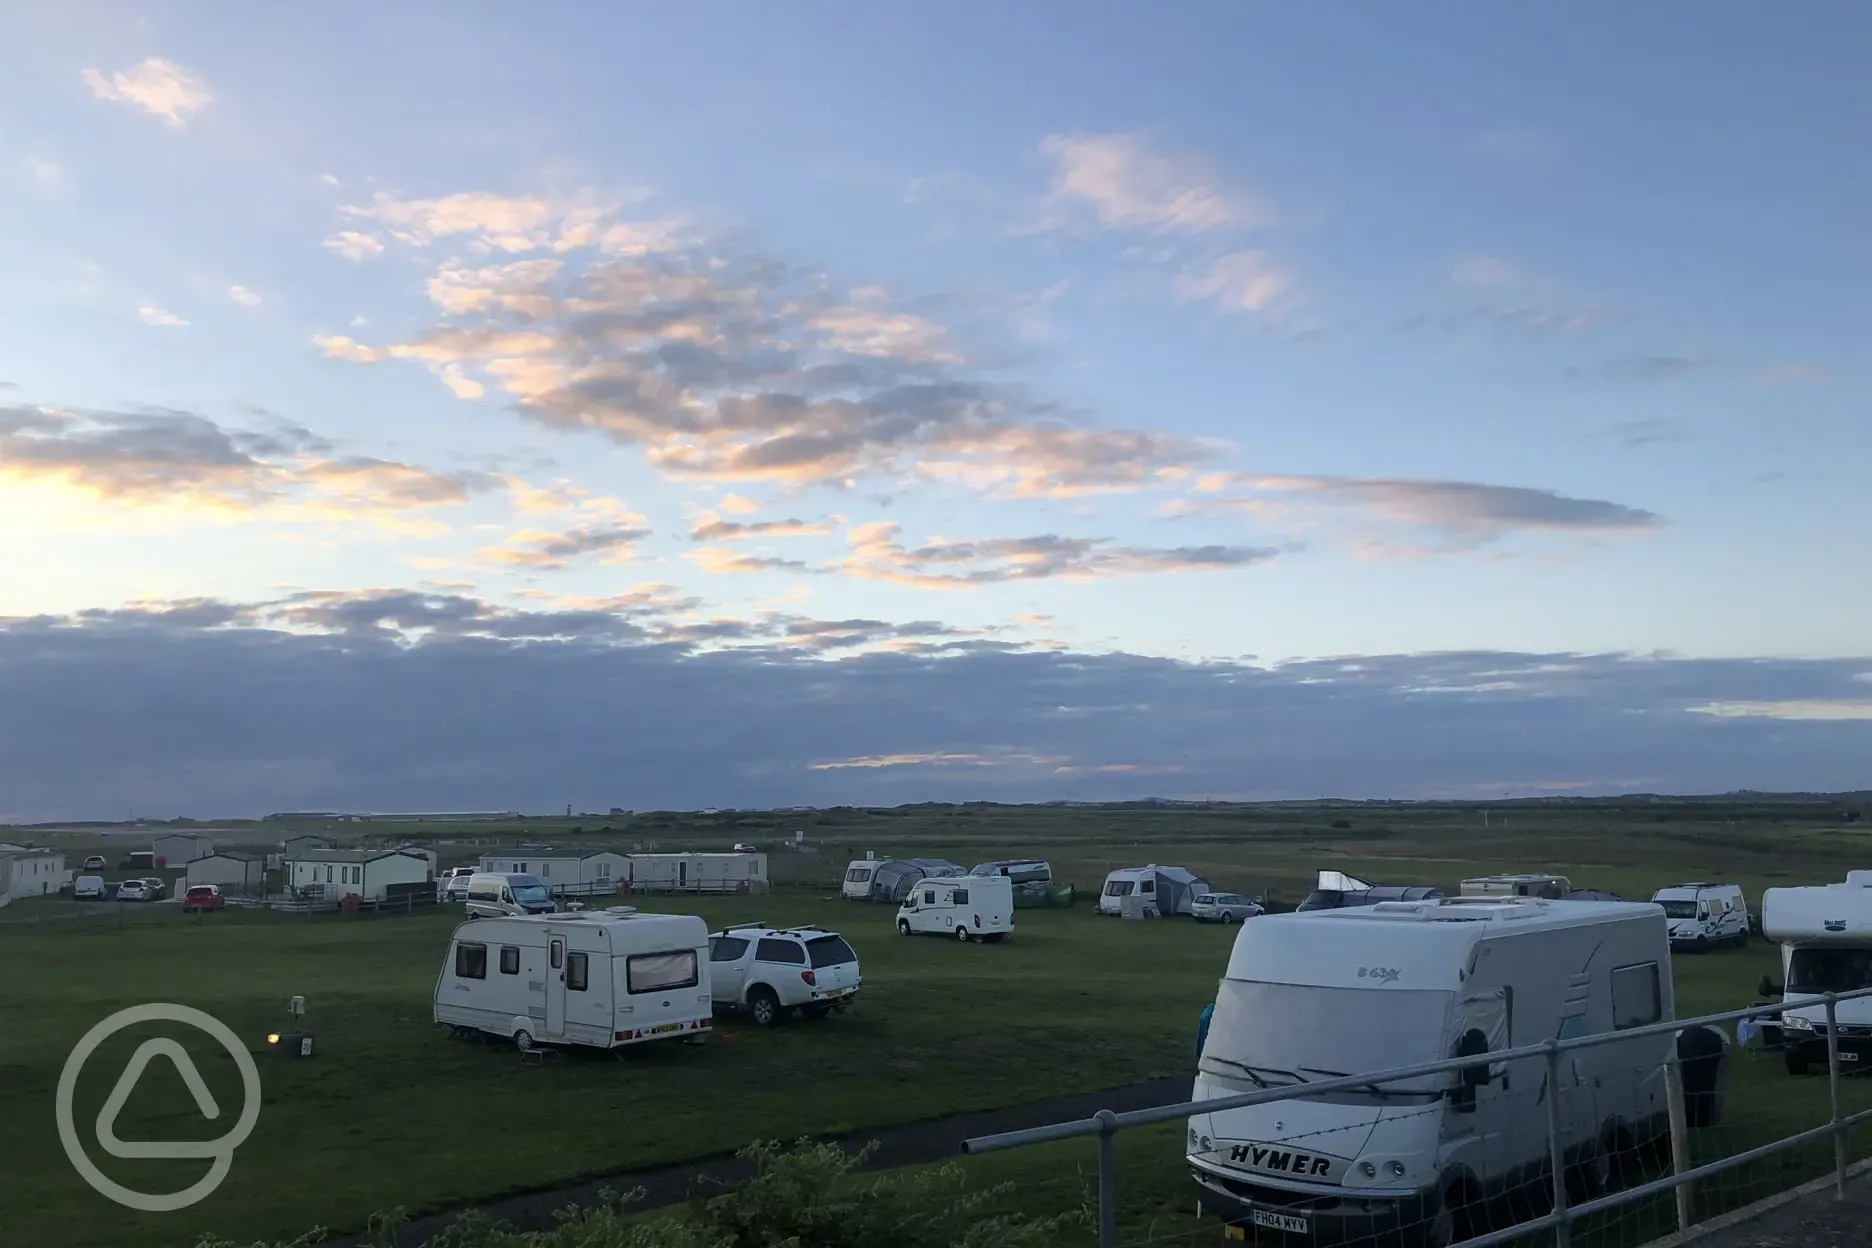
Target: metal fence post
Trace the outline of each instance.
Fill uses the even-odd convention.
[[[1559,1216],[1554,1228],[1556,1248],[1568,1248],[1570,1241],[1570,1224],[1564,1159],[1563,1120],[1560,1104],[1560,1052],[1557,1040],[1549,1039],[1546,1043],[1546,1079],[1549,1153],[1554,1211]]]
[[[1673,1051],[1664,1064],[1672,1173],[1681,1177],[1692,1165],[1684,1088],[1678,1055]],[[1685,1230],[1692,1222],[1692,1195],[1690,1182],[1677,1183],[1674,1193],[1678,1230]]]
[[[1827,1033],[1827,1050],[1831,1115],[1836,1176],[1836,1198],[1845,1199],[1848,1149],[1842,1119],[1840,1058],[1836,1017],[1836,994],[1829,992],[1824,997]]]
[[[1099,1111],[1095,1116],[1099,1126],[1097,1141],[1099,1190],[1099,1234],[1100,1248],[1116,1248],[1117,1240],[1116,1209],[1116,1172],[1115,1149],[1116,1115],[1108,1109]]]

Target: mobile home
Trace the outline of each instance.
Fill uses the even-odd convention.
[[[1662,912],[1650,904],[1465,898],[1396,902],[1264,917],[1241,927],[1200,1056],[1192,1099],[1200,1102],[1290,1084],[1293,1098],[1248,1108],[1192,1116],[1186,1158],[1207,1205],[1232,1221],[1322,1240],[1382,1238],[1422,1226],[1430,1244],[1449,1245],[1484,1203],[1548,1182],[1548,1114],[1532,1110],[1547,1074],[1543,1057],[1491,1062],[1489,1054],[1539,1042],[1637,1028],[1675,1017],[1668,935]],[[1600,1191],[1615,1153],[1650,1143],[1669,1128],[1663,1066],[1678,1041],[1665,1032],[1563,1053],[1563,1158],[1584,1191]],[[1308,1097],[1307,1083],[1442,1060],[1454,1054],[1479,1059],[1463,1071]]]
[[[1853,870],[1841,884],[1768,888],[1762,899],[1762,926],[1765,937],[1782,945],[1784,1004],[1781,1020],[1785,1066],[1790,1074],[1802,1075],[1812,1067],[1827,1069],[1826,1007],[1818,1001],[1801,1006],[1800,1000],[1872,987],[1872,870]],[[1834,1021],[1840,1028],[1837,1044],[1842,1062],[1857,1067],[1872,1064],[1872,997],[1837,1002]]]
[[[536,875],[549,889],[580,894],[615,892],[630,876],[630,860],[626,855],[610,850],[561,849],[545,847],[494,850],[480,856],[479,871],[495,874]]]
[[[768,891],[767,855],[759,852],[727,853],[692,852],[631,854],[627,860],[626,884],[632,892],[758,893]]]
[[[1207,881],[1184,868],[1152,865],[1114,870],[1107,876],[1096,906],[1097,914],[1122,914],[1125,898],[1135,895],[1141,897],[1161,915],[1189,915],[1194,896],[1210,891]]]
[[[522,1051],[544,1044],[613,1048],[660,1039],[694,1038],[708,1033],[712,1018],[707,925],[697,916],[641,914],[627,906],[608,910],[537,916],[480,919],[457,926],[434,988],[434,1020],[460,1033],[483,1032],[509,1039]]]
[[[1750,920],[1745,898],[1740,886],[1693,882],[1666,887],[1657,891],[1651,900],[1664,909],[1673,948],[1701,951],[1724,945],[1746,946],[1750,933]]]
[[[899,934],[936,933],[964,941],[998,943],[1013,932],[1014,883],[1007,875],[970,875],[958,878],[925,878],[912,887],[899,908],[897,919]]]
[[[297,894],[308,899],[336,900],[352,894],[367,902],[408,895],[433,899],[433,875],[425,858],[393,850],[350,849],[305,849],[284,864],[285,883]]]

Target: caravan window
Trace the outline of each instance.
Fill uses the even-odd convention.
[[[693,949],[668,952],[632,955],[626,961],[626,984],[628,993],[637,994],[696,987],[699,983],[699,962]]]
[[[455,973],[458,978],[486,979],[487,947],[483,944],[460,943],[456,945],[455,966]]]
[[[1143,880],[1139,882],[1138,889],[1140,893],[1154,893],[1154,877],[1147,876]]]
[[[501,973],[511,975],[519,974],[520,958],[520,951],[517,947],[505,946],[501,948],[499,964]]]
[[[555,939],[550,942],[550,965],[553,970],[561,969],[565,950],[563,941]]]
[[[969,895],[967,889],[956,889],[952,891],[951,897],[954,905],[966,905],[969,901]]]
[[[871,873],[869,868],[855,867],[848,870],[845,878],[848,883],[860,883],[869,880]]]
[[[568,954],[566,964],[566,984],[569,991],[586,991],[588,984],[588,954],[574,951]],[[693,964],[694,956],[692,952],[688,956]]]
[[[1611,978],[1612,1012],[1614,1029],[1621,1030],[1648,1025],[1660,1021],[1662,1013],[1658,963],[1650,962],[1613,969]]]
[[[1130,895],[1134,889],[1134,882],[1127,880],[1114,880],[1106,882],[1105,895],[1112,897],[1122,897]]]

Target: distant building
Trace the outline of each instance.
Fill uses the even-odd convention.
[[[236,851],[222,851],[197,858],[186,865],[185,877],[186,885],[211,884],[219,886],[224,892],[257,894],[264,890],[265,860],[263,855]]]
[[[765,853],[646,853],[630,855],[628,880],[631,891],[712,892],[747,892],[762,893],[768,890],[768,861]]]
[[[61,851],[45,848],[13,847],[0,851],[0,906],[19,898],[57,894],[66,880],[65,856]]]
[[[309,833],[285,837],[280,844],[283,858],[288,861],[294,858],[298,852],[313,849],[334,847],[336,843],[333,838]]]
[[[184,866],[188,863],[215,852],[215,843],[212,837],[194,833],[173,832],[156,835],[151,841],[151,851],[154,856],[154,865],[159,868]]]
[[[550,887],[573,885],[592,885],[602,891],[629,877],[629,860],[625,855],[609,850],[588,851],[546,846],[524,846],[487,852],[481,856],[478,866],[480,871],[505,874],[531,874]]]
[[[306,849],[285,863],[285,884],[302,896],[334,901],[353,894],[368,902],[412,891],[425,884],[433,886],[434,872],[423,857],[402,850],[345,849]]]

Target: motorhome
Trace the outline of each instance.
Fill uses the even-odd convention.
[[[1426,885],[1379,885],[1348,873],[1333,869],[1321,869],[1317,875],[1316,886],[1296,908],[1303,912],[1374,904],[1379,901],[1403,901],[1441,898],[1447,895],[1443,889]]]
[[[972,875],[956,879],[925,878],[912,888],[898,910],[897,925],[900,934],[937,933],[962,941],[980,940],[989,943],[998,943],[1013,932],[1014,883],[1007,875]]]
[[[1467,879],[1461,882],[1460,895],[1464,897],[1529,897],[1551,899],[1563,899],[1572,891],[1568,877],[1539,873],[1513,873]]]
[[[1789,1074],[1804,1075],[1810,1068],[1827,1069],[1827,1012],[1823,1003],[1797,1004],[1830,993],[1844,993],[1872,986],[1872,870],[1854,870],[1839,884],[1769,888],[1763,894],[1761,914],[1764,935],[1782,947],[1784,1006],[1781,1016],[1784,1061]],[[1856,1067],[1872,1063],[1872,997],[1836,1002],[1834,1020],[1841,1030],[1837,1042],[1841,1061]]]
[[[1192,1099],[1202,1101],[1291,1086],[1292,1099],[1190,1117],[1186,1158],[1206,1203],[1233,1223],[1327,1240],[1378,1241],[1421,1223],[1439,1248],[1473,1225],[1469,1212],[1545,1180],[1549,1151],[1543,1057],[1491,1063],[1486,1055],[1539,1042],[1641,1027],[1674,1017],[1668,939],[1662,912],[1651,904],[1510,899],[1439,898],[1266,916],[1241,926],[1201,1053]],[[1589,1192],[1600,1186],[1614,1153],[1654,1142],[1669,1125],[1663,1065],[1675,1042],[1666,1032],[1562,1053],[1562,1146],[1571,1177]],[[1308,1083],[1472,1055],[1479,1060],[1461,1071],[1309,1096]]]
[[[459,1033],[489,1033],[512,1041],[522,1052],[543,1044],[613,1048],[660,1039],[692,1038],[709,1032],[712,1016],[707,925],[696,916],[639,913],[627,906],[607,910],[545,915],[489,917],[463,923],[455,930],[434,988],[434,1020]]]
[[[1106,877],[1096,907],[1096,914],[1122,915],[1126,897],[1138,896],[1158,915],[1190,915],[1194,896],[1211,891],[1207,881],[1184,868],[1153,865],[1115,870]]]
[[[864,901],[870,899],[874,875],[880,863],[873,859],[849,861],[841,887],[841,895],[848,899]]]
[[[1659,889],[1650,900],[1664,908],[1672,947],[1700,952],[1725,945],[1746,946],[1750,935],[1750,917],[1742,890],[1738,885],[1691,882]]]
[[[469,879],[466,895],[466,911],[470,918],[494,917],[553,913],[556,907],[550,888],[541,880],[531,875],[475,872]]]

